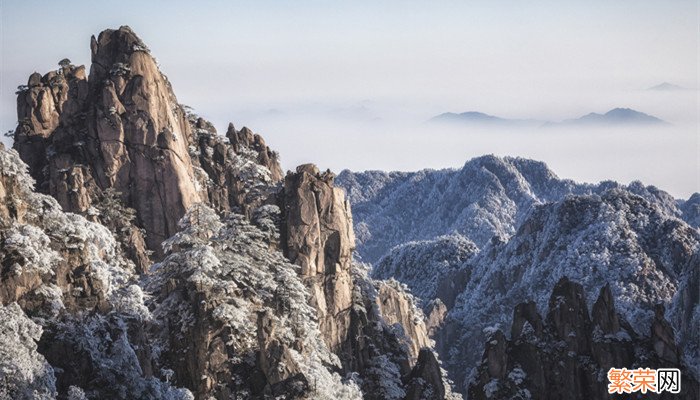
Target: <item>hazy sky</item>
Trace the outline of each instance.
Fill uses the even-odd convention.
[[[56,67],[57,60],[67,57],[77,64],[89,64],[89,35],[127,24],[146,42],[173,84],[178,99],[212,121],[222,131],[229,120],[263,134],[270,146],[280,151],[285,169],[310,160],[335,170],[393,169],[412,170],[423,168],[458,167],[470,158],[486,153],[532,157],[546,161],[559,176],[587,181],[614,179],[626,184],[636,178],[683,198],[700,189],[698,71],[698,0],[478,1],[335,1],[251,1],[246,3],[225,1],[0,1],[1,25],[0,129],[4,132],[16,126],[14,90],[34,71],[45,72]],[[422,123],[433,115],[446,111],[479,111],[511,118],[567,119],[591,112],[604,112],[615,107],[631,107],[657,116],[675,124],[670,130],[593,132],[535,131],[499,132],[475,130],[449,131]],[[654,92],[643,90],[665,81],[693,89],[679,92]]]

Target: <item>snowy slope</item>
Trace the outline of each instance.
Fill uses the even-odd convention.
[[[359,255],[364,262],[375,263],[395,246],[418,240],[430,240],[443,235],[458,233],[473,241],[481,249],[495,236],[505,240],[513,234],[533,205],[562,200],[567,194],[600,194],[612,188],[624,188],[647,199],[669,216],[681,217],[696,228],[700,222],[698,208],[699,194],[680,204],[669,194],[653,186],[646,186],[637,181],[625,186],[611,180],[595,184],[583,184],[560,178],[542,162],[526,159],[487,155],[469,160],[461,169],[425,170],[414,172],[385,172],[379,171],[353,172],[346,170],[337,176],[336,183],[345,189],[352,206]]]
[[[425,170],[413,173],[353,172],[343,171],[336,180],[338,185],[344,187],[353,207],[353,213],[358,241],[358,252],[364,261],[376,262],[394,246],[411,241],[432,239],[438,236],[457,232],[469,238],[479,247],[483,247],[493,236],[508,237],[515,232],[515,228],[526,211],[533,205],[558,199],[569,193],[589,193],[593,187],[559,179],[544,163],[517,158],[501,158],[493,156],[483,156],[469,161],[459,170]]]
[[[589,295],[593,296],[608,282],[619,310],[638,332],[648,332],[654,304],[663,303],[689,364],[698,363],[697,328],[700,324],[696,279],[700,274],[700,235],[696,223],[698,195],[681,203],[660,189],[634,182],[626,186],[609,181],[593,185],[561,180],[542,163],[524,159],[487,156],[470,160],[461,170],[422,171],[414,173],[342,172],[337,181],[345,187],[353,206],[354,221],[360,240],[358,251],[363,260],[374,262],[373,275],[384,278],[393,277],[408,286],[424,305],[438,297],[447,305],[448,313],[445,324],[436,334],[438,349],[458,389],[466,388],[471,370],[481,357],[484,329],[495,325],[510,327],[513,307],[523,301],[534,300],[543,313],[550,292],[560,277],[566,276],[582,284]],[[479,248],[472,248],[465,244],[471,242]]]
[[[372,270],[372,276],[378,279],[395,279],[409,287],[412,293],[420,299],[422,307],[426,307],[430,300],[438,298],[450,308],[453,304],[459,289],[453,285],[455,277],[465,270],[461,268],[465,261],[479,252],[475,244],[459,234],[438,237],[434,240],[410,242],[396,247],[376,264]]]

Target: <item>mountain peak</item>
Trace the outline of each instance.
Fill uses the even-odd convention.
[[[178,221],[193,204],[207,200],[218,210],[236,209],[245,214],[243,199],[252,189],[227,180],[234,180],[226,170],[234,163],[240,163],[236,173],[267,181],[281,181],[282,175],[276,153],[269,149],[262,138],[246,128],[237,133],[231,124],[228,133],[230,145],[217,135],[213,126],[179,104],[169,81],[161,72],[149,49],[131,28],[123,26],[117,29],[107,29],[91,39],[91,64],[89,77],[85,76],[84,67],[73,66],[68,59],[60,61],[61,69],[42,76],[36,72],[30,76],[29,85],[18,92],[18,125],[14,137],[14,147],[27,163],[40,191],[54,196],[67,211],[85,215],[105,190],[115,191],[125,205],[136,210],[138,224],[146,231],[146,241],[150,250],[162,255],[161,242],[178,231]]]
[[[500,121],[504,119],[495,116],[480,112],[474,111],[469,111],[467,112],[457,113],[449,112],[443,113],[434,117],[429,120],[432,122],[454,122],[458,121],[465,122],[477,122],[496,121]]]
[[[595,113],[590,113],[579,118],[566,120],[561,123],[570,126],[586,126],[597,125],[601,126],[612,125],[664,125],[668,123],[654,116],[629,108],[618,107],[610,110],[603,114]]]
[[[667,82],[662,83],[654,86],[647,89],[647,90],[664,91],[669,91],[686,90],[686,88]]]

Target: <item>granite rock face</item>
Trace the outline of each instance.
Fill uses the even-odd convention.
[[[429,349],[423,349],[419,352],[417,363],[409,376],[406,400],[439,399],[444,399],[446,394],[444,385],[442,381],[442,373],[438,362],[434,354]]]
[[[226,138],[218,137],[212,125],[194,115],[178,102],[168,80],[161,72],[146,46],[129,27],[124,26],[116,30],[106,30],[91,41],[92,61],[88,77],[84,67],[62,62],[61,69],[44,75],[32,74],[27,85],[18,91],[18,127],[15,132],[15,147],[28,165],[39,190],[56,198],[64,209],[87,215],[108,189],[118,194],[123,206],[137,210],[132,226],[144,229],[143,238],[130,237],[125,240],[127,248],[141,241],[159,257],[163,255],[160,243],[177,232],[177,223],[192,204],[202,201],[221,212],[235,211],[247,214],[265,200],[264,191],[270,185],[283,180],[277,153],[269,149],[262,138],[246,128],[236,131],[231,124]],[[147,252],[143,248],[134,258],[140,263],[144,262]],[[131,236],[140,235],[133,230]]]
[[[324,338],[331,349],[337,350],[341,343],[345,341],[350,321],[350,312],[353,285],[350,270],[352,255],[355,246],[350,207],[344,196],[344,192],[333,185],[334,175],[329,171],[321,174],[315,165],[307,164],[297,167],[296,173],[286,175],[284,191],[284,210],[286,217],[286,230],[283,236],[285,255],[293,262],[301,267],[301,274],[311,293],[311,301],[318,313],[321,328]]]
[[[267,168],[270,172],[271,180],[275,182],[280,181],[285,177],[279,163],[279,156],[267,146],[263,138],[259,135],[252,132],[249,128],[245,127],[238,131],[235,130],[233,124],[229,124],[226,136],[233,147],[235,152],[239,153],[244,149],[249,149],[257,153],[256,158],[257,163]]]
[[[582,286],[563,277],[555,287],[550,298],[548,314],[544,322],[537,312],[532,302],[518,305],[514,311],[512,333],[510,340],[499,330],[493,331],[488,339],[481,363],[477,369],[477,375],[469,390],[469,399],[501,398],[574,399],[609,399],[607,371],[611,368],[680,368],[682,372],[682,391],[679,396],[670,393],[652,394],[632,393],[629,398],[675,398],[696,399],[698,384],[681,360],[673,338],[673,330],[665,319],[663,306],[659,306],[649,336],[641,336],[617,313],[609,285],[601,289],[590,316],[586,304]]]
[[[25,357],[3,365],[3,370],[24,369],[35,376],[16,376],[16,382],[0,379],[0,394],[34,390],[48,398],[144,398],[181,400],[242,398],[331,399],[456,398],[428,338],[425,318],[415,298],[395,281],[374,280],[352,257],[355,244],[350,207],[342,190],[334,186],[334,175],[305,164],[284,176],[277,155],[260,136],[245,127],[237,131],[230,123],[225,136],[218,135],[213,125],[178,103],[166,77],[161,74],[146,45],[127,27],[105,31],[91,41],[92,63],[89,72],[62,59],[59,71],[33,75],[18,92],[18,123],[13,150],[0,149],[0,299],[11,320],[0,322],[0,343],[18,342],[2,335],[20,326],[33,331],[16,348]],[[25,323],[35,317],[38,327]]]
[[[56,198],[65,210],[86,214],[104,189],[112,189],[119,193],[124,205],[137,210],[137,224],[146,230],[146,240],[150,249],[159,252],[160,242],[177,231],[177,222],[191,204],[200,200],[200,195],[194,186],[194,177],[187,147],[192,139],[189,124],[165,76],[160,73],[155,61],[139,38],[127,26],[116,30],[107,30],[91,40],[92,62],[88,78],[83,67],[64,65],[57,71],[41,76],[35,73],[29,79],[29,89],[18,93],[18,117],[20,124],[15,133],[15,147],[30,167],[30,173],[37,181],[38,189]]]
[[[188,118],[193,131],[195,144],[189,148],[199,186],[206,189],[207,203],[219,213],[237,212],[250,218],[254,210],[264,203],[274,203],[279,184],[283,178],[279,161],[279,156],[266,145],[262,137],[245,127],[238,132],[230,122],[225,137],[221,137],[209,122],[189,112]]]
[[[408,297],[405,291],[394,285],[380,281],[378,284],[378,291],[376,301],[379,312],[388,324],[394,326],[399,326],[403,331],[403,336],[410,338],[407,342],[408,353],[411,358],[412,364],[419,358],[419,353],[422,349],[432,347],[432,342],[428,337],[427,327],[424,321],[425,319],[412,307],[415,307],[414,299]]]
[[[296,172],[286,175],[283,196],[280,200],[284,213],[282,247],[288,259],[299,266],[302,279],[310,293],[310,303],[316,311],[323,340],[339,357],[345,371],[357,373],[362,379],[362,387],[365,399],[414,398],[425,391],[436,399],[455,398],[441,369],[426,356],[421,362],[420,353],[432,348],[433,343],[428,337],[426,319],[415,300],[397,281],[383,281],[371,279],[352,260],[354,241],[351,212],[342,190],[334,186],[334,175],[329,171],[322,173],[312,164],[298,166]],[[420,379],[428,379],[423,389],[416,388]]]

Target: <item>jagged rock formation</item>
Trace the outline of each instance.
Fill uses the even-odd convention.
[[[135,226],[143,227],[148,248],[162,256],[160,243],[177,232],[177,223],[192,204],[203,200],[223,211],[235,210],[247,212],[246,205],[252,202],[247,196],[256,178],[267,183],[281,181],[282,175],[276,154],[269,149],[261,138],[246,128],[237,132],[231,126],[228,133],[230,144],[212,134],[208,123],[192,118],[178,102],[167,79],[159,70],[147,47],[127,26],[115,30],[106,30],[91,41],[92,63],[88,78],[83,68],[64,63],[60,70],[43,75],[32,73],[27,86],[18,92],[18,127],[15,132],[15,147],[29,166],[39,190],[56,198],[64,209],[87,215],[108,189],[118,194],[123,205],[136,210]],[[123,241],[126,248],[141,247],[142,238],[133,230]],[[144,263],[144,248],[135,255],[136,262]]]
[[[257,163],[267,168],[270,172],[272,181],[277,182],[282,180],[284,176],[278,160],[279,156],[266,145],[264,139],[259,135],[253,133],[249,128],[245,127],[239,131],[235,130],[232,124],[229,124],[226,136],[234,147],[234,150],[238,153],[247,148],[257,152],[256,159]]]
[[[139,38],[127,26],[116,30],[106,30],[91,42],[92,62],[88,79],[84,67],[64,66],[57,72],[51,72],[41,77],[35,73],[29,79],[29,89],[18,94],[18,117],[20,124],[15,133],[15,147],[27,162],[40,190],[55,197],[64,209],[85,214],[102,189],[111,188],[120,193],[125,204],[136,209],[139,223],[147,232],[146,239],[151,249],[158,251],[160,242],[176,232],[177,222],[189,206],[201,198],[195,187],[191,163],[187,155],[191,134],[184,112],[178,104],[167,80],[159,71],[155,61]]]
[[[18,358],[2,365],[13,376],[0,379],[0,393],[29,399],[28,389],[41,398],[189,399],[270,398],[401,399],[405,398],[456,399],[429,341],[424,317],[415,300],[399,283],[373,280],[352,259],[354,240],[350,207],[330,172],[322,174],[312,165],[305,165],[283,179],[278,157],[258,134],[229,125],[226,137],[219,136],[212,125],[178,103],[167,79],[160,73],[145,44],[126,26],[93,37],[91,74],[63,59],[59,72],[33,76],[17,93],[20,124],[15,132],[15,152],[0,149],[0,273],[0,299],[9,318],[0,322],[0,344],[17,344]],[[157,252],[158,263],[152,266],[148,249]],[[37,180],[38,195],[26,170]],[[28,324],[27,316],[35,318],[40,327]]]
[[[429,356],[423,353],[432,351],[425,347],[416,352],[417,344],[431,344],[426,334],[427,328],[423,322],[424,318],[413,297],[406,293],[396,281],[376,281],[367,276],[368,271],[360,266],[354,266],[353,271],[354,277],[353,300],[348,338],[340,354],[349,370],[359,372],[365,399],[410,399],[420,396],[427,399],[455,399],[462,398],[451,390],[452,383],[431,352]]]
[[[282,181],[283,177],[277,154],[268,148],[260,135],[253,134],[251,130],[245,127],[238,131],[230,123],[224,139],[218,135],[215,128],[205,120],[189,112],[188,118],[193,128],[195,145],[190,147],[190,156],[195,166],[195,174],[201,187],[206,188],[208,204],[218,212],[222,213],[234,211],[250,217],[253,210],[273,197],[277,183]]]
[[[322,336],[329,348],[340,355],[344,368],[370,378],[362,383],[366,398],[402,398],[405,394],[405,380],[418,358],[420,350],[433,345],[428,336],[423,314],[416,308],[414,299],[395,283],[375,281],[357,272],[353,276],[352,251],[354,247],[351,212],[342,190],[333,186],[334,175],[329,171],[322,174],[313,164],[298,166],[296,173],[289,173],[285,179],[284,196],[282,200],[285,218],[285,230],[282,236],[285,255],[299,266],[302,277],[311,295],[310,301],[317,313]],[[443,375],[438,374],[438,381],[433,383],[441,388],[444,397]],[[394,371],[388,376],[383,376],[382,370]]]
[[[428,337],[427,330],[422,314],[417,310],[413,310],[416,306],[415,299],[408,296],[400,286],[398,286],[396,281],[379,281],[376,301],[379,313],[387,324],[401,328],[405,337],[409,355],[412,363],[419,358],[419,352],[423,349],[433,346]]]
[[[350,271],[354,241],[350,208],[344,197],[342,190],[333,186],[334,175],[328,171],[322,175],[314,165],[307,164],[298,167],[295,174],[290,174],[285,178],[284,199],[284,207],[286,219],[286,230],[283,243],[286,257],[301,267],[301,273],[312,295],[311,300],[318,313],[321,328],[324,338],[331,349],[335,350],[346,340],[350,319],[350,309],[352,301],[352,282]]]
[[[406,400],[433,399],[441,399],[445,397],[446,393],[445,388],[441,380],[442,372],[438,362],[433,353],[427,349],[422,349],[419,354],[417,364],[409,376]]]
[[[549,302],[549,309],[545,320],[538,314],[533,302],[519,304],[514,310],[511,336],[508,340],[501,330],[490,331],[482,360],[476,371],[476,378],[469,390],[469,399],[502,399],[511,398],[530,399],[605,399],[609,398],[607,373],[610,368],[678,368],[682,369],[681,394],[675,395],[667,392],[660,395],[636,393],[626,396],[630,398],[674,398],[695,399],[698,395],[698,383],[680,361],[678,349],[674,342],[673,330],[664,318],[663,306],[658,304],[649,336],[640,336],[616,310],[610,286],[603,286],[589,316],[586,297],[581,285],[562,278],[553,289]]]

